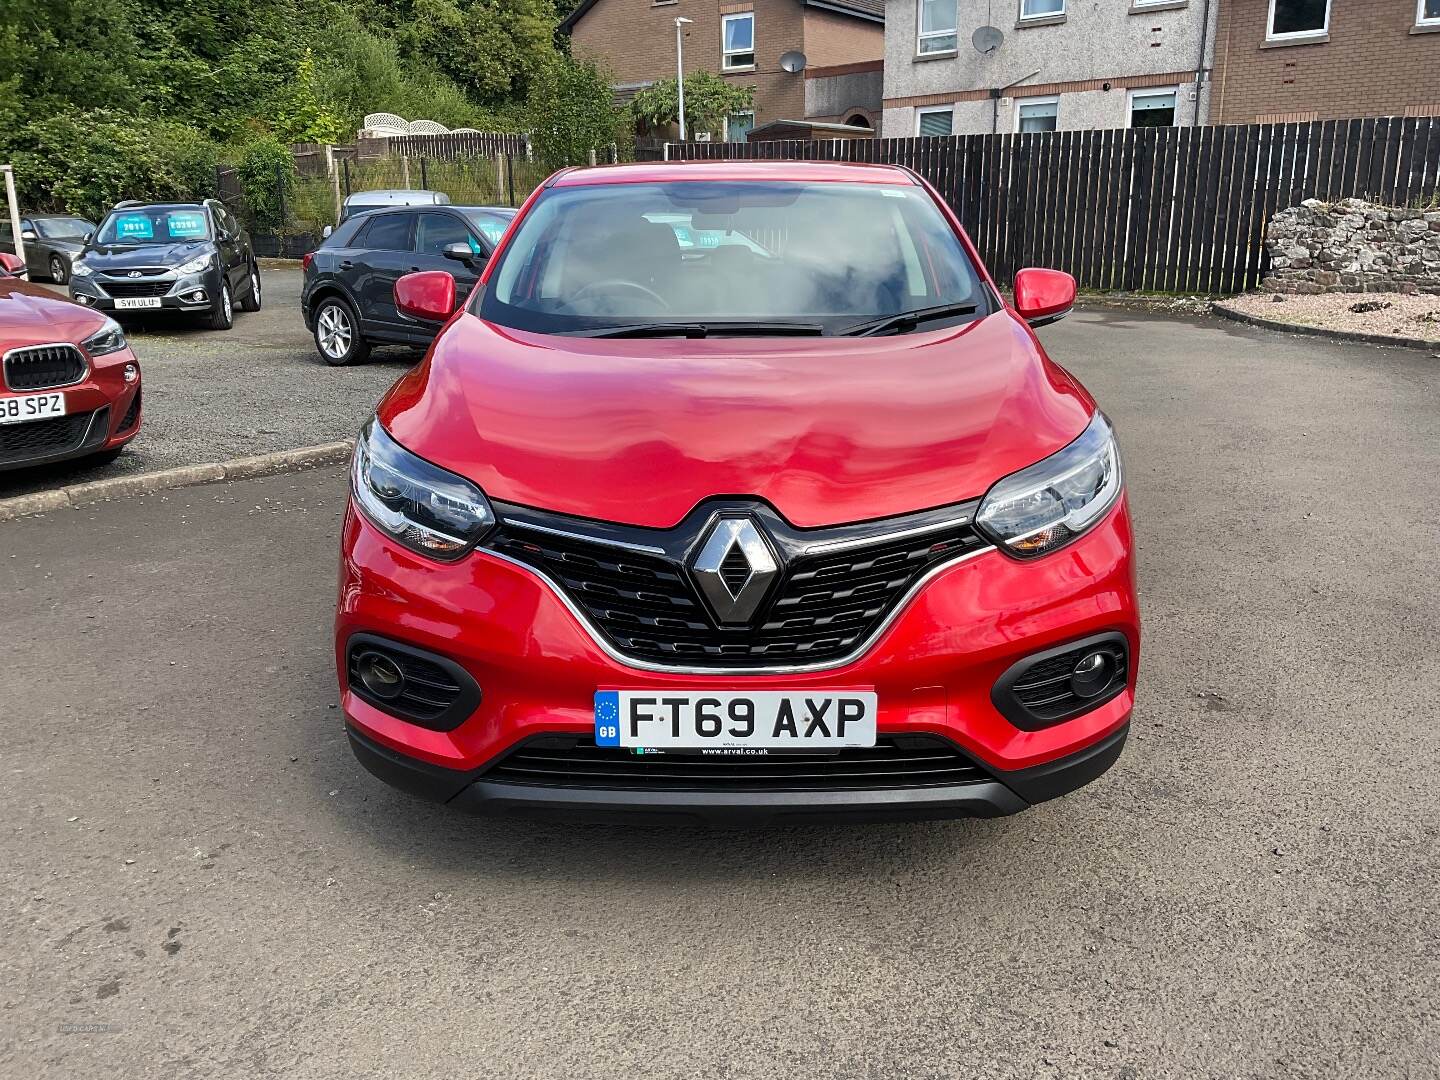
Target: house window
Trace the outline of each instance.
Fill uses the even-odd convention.
[[[728,70],[753,67],[755,63],[754,20],[754,12],[739,13],[722,17],[722,70]]]
[[[726,132],[725,136],[727,142],[747,142],[748,133],[754,128],[754,111],[747,111],[729,116],[726,121]]]
[[[1417,25],[1425,26],[1430,25],[1440,25],[1440,0],[1418,0],[1417,9]]]
[[[1270,0],[1270,8],[1267,39],[1280,40],[1323,35],[1328,32],[1329,0]]]
[[[953,134],[953,105],[947,105],[938,107],[917,109],[917,135],[922,136],[947,136]]]
[[[1170,127],[1175,125],[1178,93],[1176,89],[1164,89],[1160,90],[1139,90],[1130,92],[1129,126],[1133,128],[1146,127]]]
[[[1051,132],[1057,130],[1058,108],[1058,97],[1025,100],[1020,102],[1016,112],[1016,130],[1021,133],[1036,132]]]
[[[957,34],[958,0],[918,0],[919,6],[918,37],[917,51],[919,55],[952,52],[957,49],[958,39]]]
[[[1065,0],[1020,0],[1020,20],[1043,19],[1061,16],[1065,15]]]

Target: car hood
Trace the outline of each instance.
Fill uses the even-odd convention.
[[[57,237],[51,238],[43,237],[33,241],[26,242],[29,244],[42,246],[52,250],[61,251],[74,254],[82,251],[85,246],[84,238],[78,237]]]
[[[22,346],[67,341],[76,343],[96,332],[109,320],[103,314],[64,299],[41,286],[15,278],[2,277],[0,281],[0,353]]]
[[[91,246],[84,254],[85,263],[94,270],[105,272],[136,267],[174,267],[213,250],[213,245],[208,241],[190,241],[167,244],[124,245]]]
[[[415,453],[476,482],[493,498],[585,517],[650,527],[673,527],[699,502],[712,496],[754,496],[766,500],[797,527],[815,527],[889,516],[979,497],[997,480],[1058,450],[1083,432],[1095,403],[1070,375],[1047,359],[1027,326],[1006,310],[964,326],[930,333],[869,338],[683,339],[611,340],[535,335],[501,329],[467,313],[456,317],[422,364],[397,383],[381,404],[379,418],[398,441]]]

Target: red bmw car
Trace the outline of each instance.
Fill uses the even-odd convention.
[[[141,428],[141,370],[121,328],[103,313],[87,309],[17,277],[0,275],[0,365],[4,369],[0,388],[0,471],[79,458],[103,460],[117,455]]]
[[[1092,781],[1119,757],[1132,708],[1140,639],[1130,523],[1114,432],[1083,386],[1046,356],[1031,327],[1063,316],[1074,302],[1074,279],[1047,269],[1020,272],[1011,305],[998,292],[959,222],[926,182],[905,169],[851,164],[728,162],[620,166],[558,173],[530,198],[459,310],[452,277],[442,272],[413,273],[396,284],[397,307],[409,317],[446,322],[424,362],[389,391],[358,442],[344,532],[335,646],[349,740],[365,767],[397,787],[467,809],[594,817],[883,819],[1009,814]]]

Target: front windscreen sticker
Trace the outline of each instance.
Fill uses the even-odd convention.
[[[115,234],[118,240],[133,239],[149,240],[154,238],[154,229],[153,224],[149,217],[144,215],[123,215],[116,219],[115,228]]]
[[[173,212],[167,215],[167,228],[170,237],[178,239],[202,237],[206,235],[206,223],[203,214],[190,212]]]

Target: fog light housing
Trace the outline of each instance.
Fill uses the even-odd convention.
[[[1129,642],[1120,632],[1108,632],[1032,654],[1011,666],[994,685],[991,696],[996,709],[1017,728],[1034,731],[1065,721],[1097,708],[1122,693],[1128,686]]]
[[[207,295],[204,289],[197,289],[182,295],[181,299],[188,303],[197,304],[207,302]]]
[[[355,697],[392,716],[433,730],[450,731],[469,718],[480,704],[482,691],[472,676],[455,662],[438,654],[369,634],[355,634],[347,643],[346,667],[348,688]]]
[[[127,363],[123,370],[123,375],[124,381],[128,384],[132,384],[138,380],[139,376],[139,369],[137,365],[133,363]]]

